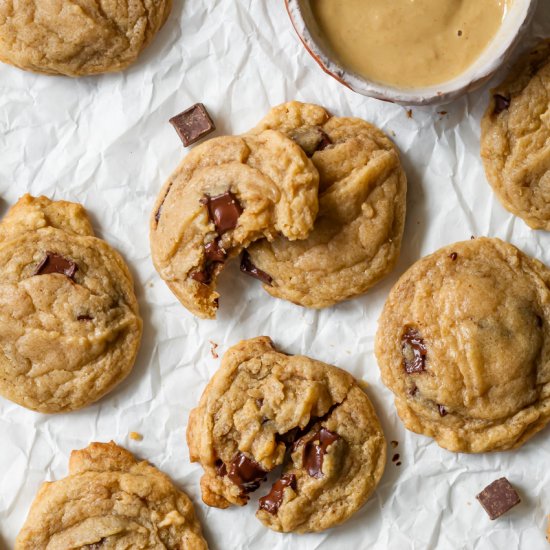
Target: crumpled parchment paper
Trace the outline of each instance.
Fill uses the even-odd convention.
[[[98,234],[122,252],[134,273],[145,329],[140,355],[132,374],[110,395],[80,412],[51,416],[34,413],[0,398],[0,547],[11,548],[41,482],[65,477],[70,451],[94,441],[114,440],[167,472],[194,500],[211,549],[371,549],[545,549],[546,514],[550,512],[550,431],[545,430],[518,451],[474,456],[446,452],[429,439],[405,431],[396,414],[390,392],[382,385],[372,348],[377,320],[392,283],[418,258],[446,244],[475,235],[499,236],[550,265],[550,234],[531,230],[499,205],[486,180],[479,156],[479,122],[486,105],[488,86],[450,104],[413,109],[410,118],[405,108],[356,95],[323,73],[298,42],[281,0],[177,0],[165,27],[137,64],[122,74],[76,79],[29,74],[2,64],[0,68],[0,215],[25,192],[81,202],[89,211]],[[148,219],[157,191],[185,152],[168,119],[199,100],[205,103],[218,127],[216,135],[242,132],[253,126],[271,106],[292,99],[320,103],[337,115],[360,116],[384,129],[398,144],[409,181],[407,221],[401,258],[395,272],[364,297],[321,311],[306,310],[264,294],[258,281],[240,275],[236,264],[229,267],[221,283],[221,307],[217,322],[199,321],[183,308],[154,271],[149,254]],[[254,518],[257,496],[248,506],[224,511],[206,507],[200,500],[200,466],[189,464],[185,435],[188,414],[221,361],[210,353],[213,341],[219,355],[240,339],[267,334],[287,353],[301,353],[340,366],[366,381],[389,441],[398,441],[398,448],[389,450],[387,469],[378,490],[360,512],[342,526],[320,534],[300,536],[271,533]],[[474,496],[491,481],[505,474],[521,493],[523,503],[498,520],[491,523]],[[529,49],[536,37],[550,36],[550,3],[541,0],[534,24],[520,49]],[[143,442],[128,439],[130,430],[144,434]],[[400,453],[401,467],[390,461],[393,454]]]

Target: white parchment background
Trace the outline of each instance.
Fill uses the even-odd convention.
[[[376,323],[388,291],[401,273],[417,259],[447,243],[482,235],[503,237],[550,265],[550,234],[533,231],[499,205],[487,184],[479,157],[479,121],[487,102],[487,87],[450,104],[429,108],[414,108],[411,119],[404,108],[355,95],[324,74],[301,46],[292,29],[281,0],[178,0],[164,29],[137,64],[124,73],[75,80],[27,73],[0,65],[0,215],[25,192],[81,202],[89,210],[97,233],[123,253],[133,271],[145,326],[142,349],[133,372],[119,388],[98,403],[79,412],[48,417],[29,411],[0,398],[0,547],[11,548],[41,481],[65,477],[69,452],[94,440],[115,440],[168,473],[194,499],[211,549],[463,549],[545,549],[545,515],[550,512],[550,445],[548,428],[516,452],[472,456],[449,453],[428,439],[405,431],[397,417],[390,392],[382,385],[373,352]],[[223,276],[221,308],[217,322],[196,320],[180,305],[155,273],[149,255],[148,216],[158,189],[185,152],[168,119],[196,101],[204,101],[217,123],[217,135],[242,132],[256,123],[271,106],[292,99],[321,103],[336,115],[365,117],[393,136],[401,151],[409,181],[408,210],[402,255],[396,271],[365,297],[322,311],[308,311],[266,295],[257,281],[240,275],[234,265]],[[255,505],[225,511],[207,508],[199,499],[200,466],[189,464],[185,435],[188,414],[220,362],[211,356],[209,340],[219,343],[219,354],[242,338],[269,334],[284,352],[303,353],[346,369],[370,384],[369,392],[382,421],[388,441],[397,440],[403,466],[397,467],[389,460],[381,485],[365,507],[343,526],[315,536],[280,535],[264,528],[254,517]],[[498,521],[490,521],[474,497],[485,485],[504,474],[521,492],[523,503]],[[550,0],[541,0],[533,28],[521,48],[528,48],[537,36],[550,36]],[[145,435],[142,443],[128,440],[132,429]]]

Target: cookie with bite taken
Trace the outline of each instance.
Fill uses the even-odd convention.
[[[191,412],[187,432],[191,461],[200,463],[204,470],[201,482],[203,500],[207,505],[224,508],[234,505],[245,506],[251,493],[262,488],[263,492],[256,516],[263,524],[276,531],[300,533],[322,531],[345,521],[363,505],[375,489],[383,473],[386,459],[386,443],[377,416],[367,396],[350,374],[336,367],[302,356],[290,356],[277,351],[269,338],[259,337],[243,341],[229,349],[223,357],[222,364],[205,389],[198,406]],[[264,491],[262,485],[268,473],[278,470],[278,478],[270,489]]]

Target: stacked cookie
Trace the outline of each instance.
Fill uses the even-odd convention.
[[[227,260],[242,253],[241,270],[261,280],[268,293],[306,307],[325,307],[364,293],[392,269],[399,254],[405,218],[406,180],[395,145],[381,131],[361,119],[332,117],[320,106],[291,102],[272,109],[254,130],[240,137],[222,137],[209,140],[194,149],[181,163],[165,184],[157,200],[151,218],[151,251],[156,269],[182,303],[197,316],[214,319],[218,305],[217,278]]]

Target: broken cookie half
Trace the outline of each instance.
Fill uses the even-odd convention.
[[[385,439],[373,406],[352,376],[339,368],[302,356],[291,356],[278,352],[269,338],[259,337],[241,342],[227,351],[220,368],[206,387],[198,407],[191,412],[187,433],[191,461],[201,463],[205,472],[201,480],[202,497],[206,504],[221,508],[246,504],[251,493],[259,489],[270,473],[275,480],[270,490],[264,489],[256,516],[269,528],[283,532],[312,532],[324,530],[345,521],[364,504],[377,485],[383,473],[386,459]]]
[[[153,210],[151,221],[151,245],[153,261],[158,272],[185,307],[198,317],[214,318],[218,307],[217,278],[228,260],[238,255],[252,242],[263,237],[272,240],[280,233],[290,240],[305,239],[313,227],[318,208],[318,172],[301,148],[280,132],[269,130],[254,136],[214,138],[195,148],[182,162],[165,185]]]

